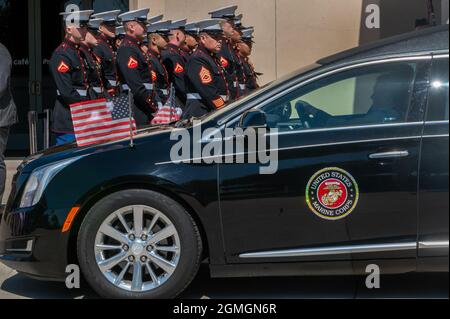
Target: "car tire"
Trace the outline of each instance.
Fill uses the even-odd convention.
[[[147,190],[124,190],[107,196],[94,205],[89,211],[83,221],[78,234],[77,246],[78,258],[82,272],[90,286],[102,297],[107,298],[130,299],[167,299],[174,298],[184,291],[196,276],[201,262],[202,250],[202,240],[196,223],[186,210],[180,204],[168,197],[156,192]],[[142,205],[153,208],[162,213],[171,221],[177,232],[180,249],[177,266],[169,278],[163,284],[148,291],[131,291],[122,288],[110,281],[102,271],[97,259],[96,242],[101,227],[109,216],[118,210],[133,205]]]

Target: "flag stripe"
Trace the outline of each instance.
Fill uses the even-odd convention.
[[[73,104],[70,105],[71,108],[73,108],[85,105],[89,105],[98,104],[102,103],[106,105],[107,103],[106,99],[96,99],[98,100],[93,100],[81,102]]]
[[[108,130],[107,132],[92,134],[84,135],[77,135],[77,138],[81,141],[85,140],[86,139],[90,139],[95,138],[104,137],[116,134],[123,133],[130,133],[130,129],[128,128],[118,128],[120,129],[112,130]]]
[[[79,129],[76,132],[76,134],[80,136],[87,133],[94,132],[101,132],[101,133],[111,129],[116,129],[119,127],[127,126],[129,128],[130,125],[128,119],[126,122],[122,122],[108,125],[104,125],[91,128]]]
[[[96,134],[101,134],[114,131],[123,129],[130,130],[130,126],[129,123],[118,123],[118,124],[113,127],[112,127],[105,129],[100,129],[92,131],[82,132],[77,132],[76,135],[81,138],[88,136],[92,136]]]
[[[108,108],[108,104],[103,102],[97,102],[95,103],[88,104],[77,106],[71,106],[71,111],[77,111],[81,109],[87,109],[102,106],[106,108]]]
[[[95,106],[87,108],[88,107],[84,107],[74,110],[75,109],[71,109],[71,113],[74,115],[76,115],[89,112],[98,111],[103,110],[108,111],[108,110],[107,106],[103,105],[98,105],[100,106]]]
[[[96,118],[96,120],[94,121],[88,121],[90,122],[82,121],[74,121],[74,125],[75,129],[82,127],[88,124],[106,123],[111,122],[112,120],[111,116],[109,115],[101,118]]]
[[[85,115],[86,114],[84,114],[80,116],[74,116],[74,122],[91,119],[92,117],[96,117],[94,118],[98,119],[106,116],[110,117],[110,113],[109,111],[106,111],[102,112],[91,112]]]
[[[82,126],[78,126],[76,129],[77,132],[88,130],[92,130],[101,129],[108,127],[114,127],[115,124],[111,122],[106,122],[102,121],[99,123],[94,123],[92,124],[90,123],[86,125]],[[134,119],[133,120],[133,125],[136,125],[136,123]],[[127,123],[129,123],[129,121],[127,118]]]

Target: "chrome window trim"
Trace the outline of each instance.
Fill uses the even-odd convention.
[[[218,124],[222,125],[224,122],[226,127],[228,127],[238,121],[239,121],[240,117],[244,113],[250,109],[259,109],[279,98],[290,93],[295,90],[309,84],[313,82],[332,75],[346,71],[362,67],[386,63],[390,63],[410,61],[425,61],[434,59],[432,54],[429,54],[421,56],[399,57],[389,58],[384,58],[377,60],[362,62],[358,62],[354,64],[350,65],[342,66],[327,72],[320,74],[295,85],[284,91],[280,92],[255,106],[246,108],[242,110],[239,110],[239,114],[232,114],[228,117],[238,116],[229,120],[225,119]]]
[[[431,125],[448,124],[449,124],[449,120],[442,120],[440,121],[426,121],[425,124],[428,125],[430,124]]]
[[[439,54],[433,55],[433,58],[436,59],[440,59],[449,58],[449,53],[445,53],[447,54]]]
[[[424,138],[442,138],[449,137],[449,134],[439,134],[437,135],[426,135],[422,137]]]
[[[253,253],[244,253],[239,255],[239,257],[244,259],[255,258],[283,258],[300,257],[323,256],[350,254],[372,253],[400,251],[417,250],[418,246],[416,242],[409,242],[407,243],[391,243],[367,245],[355,245],[333,246],[318,248],[291,249],[287,250],[281,250],[265,251]]]
[[[425,242],[423,241],[419,242],[419,249],[436,249],[449,248],[449,241],[447,240],[448,241],[442,240],[444,241],[429,241]]]
[[[423,126],[425,122],[410,122],[402,123],[382,124],[366,125],[354,126],[338,127],[334,128],[312,129],[303,130],[286,132],[281,132],[270,134],[269,132],[268,137],[275,134],[282,135],[301,134],[308,133],[327,132],[331,132],[349,130],[371,129],[372,128],[388,128],[392,127],[413,126]]]
[[[332,132],[350,130],[370,129],[375,128],[386,128],[408,126],[417,126],[430,125],[449,124],[449,121],[428,121],[426,122],[423,121],[419,122],[414,122],[400,123],[386,124],[366,125],[341,127],[333,128],[313,129],[300,131],[296,131],[282,132],[278,131],[277,133],[269,133],[265,135],[270,136],[277,135],[281,136],[283,135],[302,134],[309,133]],[[205,143],[216,141],[215,139],[209,139],[209,137],[204,137],[200,142]],[[222,127],[217,129],[215,132],[225,129]],[[222,141],[226,141],[230,138],[223,138]],[[437,137],[435,136],[423,136],[426,137]]]

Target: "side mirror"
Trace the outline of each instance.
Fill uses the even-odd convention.
[[[243,114],[240,120],[239,127],[243,129],[250,128],[267,128],[267,119],[266,114],[262,111],[257,109],[253,109],[248,111]]]

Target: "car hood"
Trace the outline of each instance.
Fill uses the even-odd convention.
[[[78,147],[76,143],[71,143],[59,146],[55,146],[26,158],[19,168],[19,171],[26,172],[32,171],[36,168],[55,162],[74,157],[83,156],[87,156],[91,154],[105,151],[113,149],[131,147],[131,139],[123,139],[116,141],[101,143],[84,147]],[[166,125],[162,126],[153,126],[139,130],[137,134],[133,139],[135,141],[144,142],[149,139],[153,139],[157,136],[164,134],[169,134],[176,127],[173,125]]]

